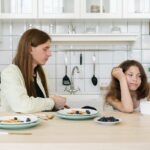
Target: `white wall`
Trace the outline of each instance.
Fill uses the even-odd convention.
[[[76,65],[80,67],[80,74],[74,76],[77,78],[75,79],[76,87],[79,86],[81,90],[78,94],[100,94],[99,86],[102,85],[104,86],[109,84],[111,71],[112,67],[116,66],[121,62],[127,59],[136,59],[142,63],[149,78],[150,78],[150,72],[148,72],[148,68],[150,68],[150,44],[149,25],[147,21],[115,21],[115,22],[111,20],[107,21],[103,21],[99,20],[98,22],[93,22],[89,21],[85,22],[81,21],[73,23],[76,27],[76,33],[85,33],[92,26],[91,30],[95,29],[96,30],[91,32],[102,33],[110,33],[113,26],[117,26],[120,27],[123,33],[134,33],[138,35],[138,40],[134,44],[134,45],[130,51],[127,45],[99,45],[99,49],[111,49],[111,51],[93,51],[95,50],[87,51],[78,51],[72,52],[74,51],[66,52],[57,50],[59,49],[63,49],[72,47],[70,45],[64,46],[59,47],[55,46],[52,47],[53,55],[49,60],[45,67],[48,73],[48,78],[50,82],[51,91],[52,93],[67,94],[64,91],[65,87],[62,84],[62,78],[65,74],[65,65],[64,58],[66,54],[68,58],[68,76],[72,75],[71,74],[71,69]],[[49,33],[51,32],[51,24],[53,24],[53,33],[68,33],[68,26],[71,22],[53,22],[49,21],[45,22],[35,21],[37,22],[29,21],[12,21],[10,22],[0,22],[0,72],[4,68],[11,63],[13,56],[14,58],[16,48],[20,37],[23,32],[27,29],[32,26],[43,30]],[[93,73],[92,57],[95,53],[96,57],[96,76],[98,79],[99,83],[97,86],[93,86],[91,80]],[[83,45],[78,46],[79,50],[82,47],[94,49],[97,46]],[[81,52],[83,56],[83,64],[82,67],[79,63],[79,58]]]

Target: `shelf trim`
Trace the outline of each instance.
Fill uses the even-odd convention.
[[[88,42],[92,43],[101,42],[135,42],[137,38],[137,35],[133,34],[56,34],[54,35],[55,34],[51,35],[52,39],[53,42],[56,43],[62,43],[62,42],[66,43],[75,42]]]

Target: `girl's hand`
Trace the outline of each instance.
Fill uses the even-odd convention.
[[[125,74],[123,72],[122,68],[116,67],[114,68],[113,68],[112,72],[112,76],[119,80],[119,81],[124,78],[125,78]]]
[[[61,96],[52,96],[50,97],[54,100],[55,106],[55,108],[59,110],[59,109],[63,109],[66,104],[66,98]]]

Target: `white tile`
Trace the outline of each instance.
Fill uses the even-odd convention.
[[[150,50],[143,50],[142,53],[142,62],[145,63],[150,63]]]
[[[57,77],[55,78],[61,78],[62,79],[65,75],[65,65],[58,65],[56,66],[57,68],[56,73]],[[70,65],[67,65],[67,75],[70,79],[71,74],[70,71],[71,73],[70,69]]]
[[[142,49],[150,49],[150,36],[149,35],[146,35],[142,36]]]
[[[150,30],[149,32],[149,21],[143,21],[142,24],[142,35],[146,35],[149,34]]]
[[[12,41],[12,48],[13,50],[17,50],[18,44],[19,44],[20,36],[13,36]]]
[[[150,65],[143,64],[144,69],[148,78],[150,78],[150,72],[149,71]]]
[[[79,71],[78,77],[81,79],[85,78],[85,65],[78,65],[79,69],[80,73]]]
[[[112,25],[112,23],[110,22],[102,22],[104,23],[100,23],[101,28],[100,26],[100,32],[105,34],[106,33],[111,33]]]
[[[64,86],[62,83],[62,79],[57,79],[56,82],[57,83],[56,86],[56,92],[60,94],[70,94],[66,91],[65,90],[66,87],[69,88],[69,86]]]
[[[132,49],[139,49],[140,50],[142,48],[141,43],[141,36],[138,36],[136,40],[133,44],[131,48]]]
[[[100,79],[99,85],[100,89],[100,94],[105,101],[105,97],[108,91],[106,88],[109,87],[111,80],[112,79]]]
[[[0,64],[11,64],[12,60],[12,51],[0,51]]]
[[[0,72],[2,72],[2,70],[6,68],[8,65],[1,65],[0,63]]]
[[[0,31],[0,35],[11,35],[12,33],[12,29],[11,31],[12,28],[11,23],[7,22],[8,23],[1,23],[1,24],[0,28],[1,27]]]
[[[127,51],[114,51],[113,54],[113,63],[120,63],[125,60],[127,59]]]
[[[97,46],[98,49],[103,51],[112,50],[114,50],[112,48],[112,44],[107,43],[109,44],[105,45],[101,44],[102,45]]]
[[[100,93],[99,84],[99,80],[98,78],[98,82],[96,86],[94,86],[91,80],[92,79],[85,79],[85,92],[89,93],[90,94],[99,94]]]
[[[56,34],[68,34],[68,31],[69,23],[57,23],[56,26]]]
[[[85,55],[85,63],[88,64],[93,64],[93,56],[95,56],[95,60],[96,58],[95,63],[99,63],[99,52],[96,52],[92,51],[90,52],[86,52]]]
[[[47,78],[49,79],[47,79],[48,81],[49,93],[50,95],[54,93],[55,93],[56,89],[56,80],[54,79]]]
[[[12,51],[12,60],[14,58],[17,52],[18,51]]]
[[[51,65],[56,63],[56,53],[54,52],[52,52],[52,56],[50,56],[46,64],[47,64]]]
[[[44,67],[47,73],[48,77],[49,78],[53,78],[53,80],[56,76],[56,66],[54,65],[45,65]]]
[[[77,33],[81,33],[79,34],[84,33],[85,33],[85,24],[80,22],[81,23],[74,23],[75,28],[76,32]]]
[[[100,87],[108,87],[110,83],[111,79],[109,78],[105,78],[107,79],[100,79],[99,84]]]
[[[85,78],[92,78],[94,73],[93,68],[94,66],[90,64],[91,65],[85,65]],[[99,75],[99,66],[100,65],[96,64],[95,69],[95,76],[98,77]]]
[[[113,53],[110,51],[100,51],[99,54],[99,63],[112,63],[113,57]]]
[[[61,50],[65,51],[63,50],[69,50],[74,46],[66,45],[56,45],[55,50],[59,52],[61,52]]]
[[[41,29],[41,24],[39,22],[35,21],[30,21],[26,23],[26,30],[33,28]]]
[[[141,34],[141,22],[137,22],[139,21],[135,22],[137,21],[133,22],[129,22],[128,25],[128,33],[132,33]]]
[[[47,33],[48,33],[49,35],[50,31],[49,23],[42,23],[41,27],[41,31],[42,30]]]
[[[142,59],[141,50],[130,50],[132,51],[128,51],[128,59],[133,59],[139,61],[140,63]]]
[[[75,89],[79,90],[78,89],[80,90],[76,92],[76,94],[80,94],[84,92],[84,79],[81,79],[77,78],[79,79],[74,79],[74,85]]]
[[[97,23],[93,23],[95,22],[91,23],[86,23],[85,26],[85,32],[88,34],[95,34],[97,31]]]
[[[12,48],[12,40],[11,36],[4,36],[0,37],[0,42],[1,40],[0,45],[0,50],[11,50]]]
[[[12,25],[12,35],[22,35],[22,33],[26,30],[24,22],[13,22]]]
[[[110,64],[106,64],[104,65],[100,65],[99,68],[99,78],[111,78],[112,65]]]
[[[56,63],[59,64],[65,64],[65,57],[67,60],[67,64],[70,64],[70,52],[57,52],[56,55]]]
[[[71,52],[71,64],[75,64],[79,65],[80,63],[80,52],[79,52],[73,51],[75,52]]]
[[[74,74],[74,78],[77,78],[78,79],[78,78],[82,78],[84,76],[84,70],[83,70],[84,68],[82,68],[82,66],[79,66],[79,65],[71,65],[71,72],[70,73],[71,73],[71,76],[70,77],[71,78],[72,74]],[[79,72],[77,72],[78,71],[76,68],[73,73],[73,72],[74,67],[78,67],[79,68]],[[82,69],[82,70],[81,70]]]
[[[124,44],[126,45],[122,45],[116,44],[118,45],[113,45],[112,48],[112,50],[118,50],[119,51],[128,50],[128,45]]]
[[[118,22],[113,22],[112,25],[114,27],[119,27],[121,31],[121,33],[127,33],[127,22],[125,21],[116,21]]]

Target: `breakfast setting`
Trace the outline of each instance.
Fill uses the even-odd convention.
[[[0,0],[0,146],[2,150],[42,150],[121,150],[149,150],[150,148],[150,44],[150,0]]]

